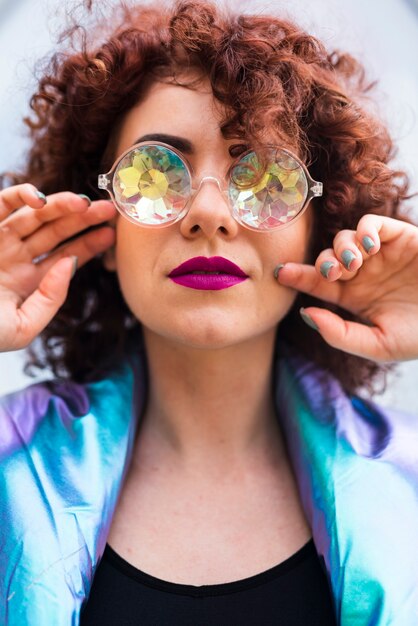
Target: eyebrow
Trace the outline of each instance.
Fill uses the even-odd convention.
[[[185,138],[163,133],[150,133],[137,138],[133,145],[141,142],[154,141],[165,143],[174,147],[185,154],[194,154],[195,150],[192,142]],[[246,144],[240,143],[229,146],[230,155],[233,156],[233,150],[238,147],[245,149],[249,148]]]
[[[138,138],[134,143],[134,144],[146,141],[156,141],[168,144],[187,154],[193,154],[194,150],[193,145],[190,141],[186,139],[181,137],[168,134],[160,133],[149,133],[151,134],[146,134]]]

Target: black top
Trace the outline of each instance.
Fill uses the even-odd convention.
[[[165,581],[137,569],[121,557],[108,544],[97,568],[88,602],[81,614],[80,626],[293,626],[336,626],[332,597],[323,568],[311,538],[303,547],[284,561],[266,571],[241,580],[219,584],[196,586]]]

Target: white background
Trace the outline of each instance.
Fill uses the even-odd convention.
[[[247,12],[274,13],[297,19],[301,25],[324,41],[329,50],[337,48],[350,51],[361,59],[371,78],[380,80],[375,97],[381,116],[386,120],[400,149],[396,163],[410,174],[413,184],[413,191],[418,191],[418,0],[353,0],[349,2],[326,0],[307,0],[245,2]],[[55,6],[64,14],[65,6],[58,2],[33,0],[0,0],[0,172],[17,167],[26,147],[24,128],[20,120],[28,111],[28,102],[35,85],[34,72],[35,61],[54,48],[51,40],[59,30],[59,18],[55,14]],[[394,406],[418,415],[418,361],[400,364],[397,376],[390,378],[390,389],[384,394],[375,398],[380,404]],[[0,354],[0,395],[35,382],[32,378],[25,377],[22,372],[23,352]],[[418,218],[418,197],[415,201],[415,214]],[[48,373],[43,373],[38,379],[48,378]],[[76,3],[67,2],[66,6],[71,7]],[[243,7],[242,2],[233,4]]]

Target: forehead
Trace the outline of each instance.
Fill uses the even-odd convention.
[[[228,148],[239,143],[250,144],[244,136],[236,136],[226,139],[221,130],[224,121],[234,112],[228,109],[214,97],[209,79],[205,76],[190,72],[176,77],[180,84],[171,82],[155,81],[149,85],[135,106],[126,113],[118,127],[116,139],[116,154],[120,154],[131,146],[143,135],[156,134],[176,135],[186,138],[203,153]],[[295,152],[295,147],[286,135],[266,129],[263,142],[278,145]],[[193,81],[192,87],[185,86]]]
[[[141,135],[155,133],[161,133],[187,137],[193,144],[211,147],[228,142],[222,135],[221,128],[226,112],[223,106],[214,97],[208,80],[202,78],[202,82],[192,88],[175,84],[160,82],[152,83],[140,100],[124,117],[120,126],[118,141],[118,151],[126,149]]]

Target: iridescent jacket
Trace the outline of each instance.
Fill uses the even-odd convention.
[[[90,590],[94,573],[102,556],[116,503],[129,463],[146,396],[146,362],[141,356],[129,357],[109,378],[86,384],[55,381],[37,383],[0,399],[0,626],[76,626]],[[318,368],[288,353],[275,361],[273,380],[277,413],[289,452],[304,510],[311,528],[315,545],[331,588],[337,622],[343,626],[418,626],[418,417],[384,409],[354,396],[348,397],[328,374],[329,390],[325,393]]]

